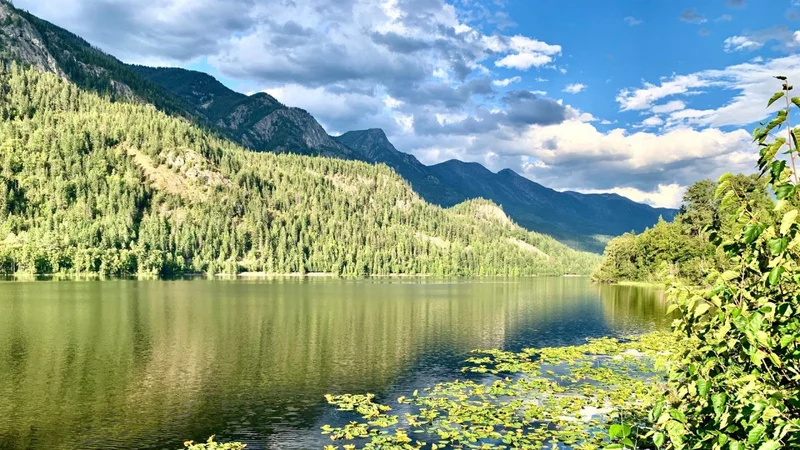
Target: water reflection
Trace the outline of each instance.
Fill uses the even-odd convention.
[[[211,434],[248,441],[251,448],[304,448],[321,442],[317,427],[327,408],[322,397],[327,392],[398,392],[454,375],[469,349],[497,347],[510,348],[573,344],[590,337],[644,331],[666,326],[664,301],[656,289],[593,285],[585,279],[551,278],[507,281],[375,280],[172,281],[0,282],[0,448],[178,448],[186,438],[201,439]]]

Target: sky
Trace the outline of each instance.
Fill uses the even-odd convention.
[[[753,173],[758,152],[749,137],[754,126],[770,114],[765,102],[780,86],[773,76],[782,74],[800,82],[800,0],[569,0],[272,0],[15,0],[16,6],[70,30],[125,62],[162,66],[177,66],[210,73],[229,87],[242,93],[268,92],[286,105],[308,109],[333,136],[351,130],[382,128],[396,147],[430,165],[452,159],[478,162],[495,171],[508,168],[553,189],[587,192],[614,192],[656,206],[678,207],[686,187],[703,178],[715,178],[725,172]]]

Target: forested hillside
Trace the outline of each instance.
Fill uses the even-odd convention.
[[[132,274],[136,273],[223,272],[257,271],[273,273],[314,272],[355,275],[378,274],[504,274],[513,275],[587,273],[599,259],[594,255],[575,251],[544,235],[528,232],[513,224],[498,207],[486,201],[474,201],[449,210],[425,203],[389,167],[337,159],[249,152],[181,119],[170,117],[148,105],[110,101],[51,75],[9,64],[0,77],[0,241],[0,272]]]
[[[683,205],[674,222],[659,221],[656,225],[639,234],[627,233],[611,240],[606,248],[604,262],[592,276],[598,281],[609,282],[629,281],[662,282],[668,276],[676,276],[691,283],[701,283],[704,275],[713,269],[720,269],[728,263],[728,257],[710,241],[709,230],[724,238],[732,237],[741,226],[732,219],[730,212],[734,206],[724,204],[714,197],[718,184],[711,180],[701,180],[688,188],[683,200]],[[766,189],[756,175],[736,175],[730,179],[731,186],[745,195],[759,213],[759,219],[768,223],[774,223],[777,219],[772,210],[774,206]],[[665,262],[668,270],[662,272],[662,266]]]

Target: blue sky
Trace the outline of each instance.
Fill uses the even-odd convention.
[[[17,5],[73,31],[126,62],[178,66],[208,72],[232,88],[247,93],[266,91],[290,106],[307,108],[331,134],[373,127],[383,128],[397,148],[432,164],[452,158],[479,162],[496,171],[508,167],[546,186],[590,192],[615,192],[659,206],[678,206],[684,188],[703,177],[716,177],[726,171],[751,172],[756,158],[748,136],[754,123],[766,117],[765,100],[778,86],[771,75],[783,74],[800,80],[800,4],[795,0],[614,1],[476,0],[307,0],[303,2],[240,0],[155,0],[143,3],[132,0],[17,0]]]

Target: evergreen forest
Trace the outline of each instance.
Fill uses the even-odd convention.
[[[471,200],[446,210],[422,201],[406,182],[386,166],[329,158],[249,152],[179,117],[171,117],[148,105],[113,100],[110,96],[84,91],[56,76],[8,63],[0,78],[0,273],[135,275],[167,276],[185,273],[223,273],[260,272],[273,274],[322,272],[339,275],[427,274],[438,275],[543,275],[588,274],[600,259],[596,255],[575,251],[549,237],[526,231],[511,222],[498,206],[483,200]]]

